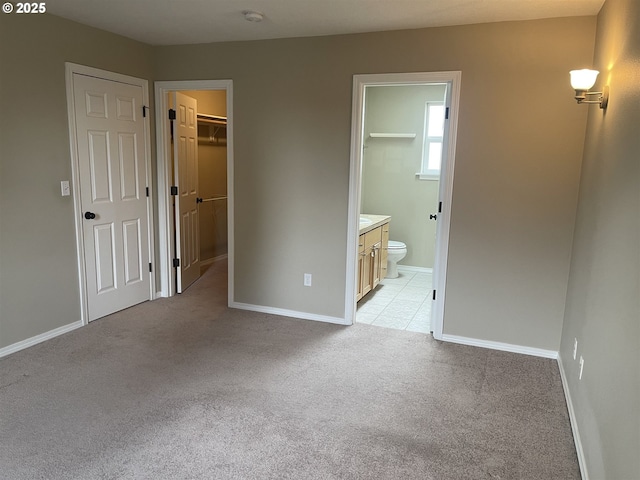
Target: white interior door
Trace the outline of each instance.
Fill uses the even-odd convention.
[[[173,103],[176,113],[176,117],[174,121],[174,181],[179,190],[175,198],[176,257],[179,261],[177,272],[177,292],[181,293],[200,277],[199,215],[198,217],[198,155],[197,132],[197,101],[192,98],[178,92],[173,92]]]
[[[76,137],[79,168],[80,202],[83,218],[82,225],[88,313],[90,321],[150,299],[150,294],[147,184],[144,119],[142,115],[143,87],[74,73],[73,80]]]
[[[444,309],[449,237],[456,144],[460,88],[461,77],[459,72],[449,72],[446,87],[444,104],[447,112],[444,124],[442,155],[439,185],[439,207],[437,215],[437,220],[435,254],[432,282],[433,290],[432,308],[430,325],[434,338],[439,340],[443,339],[444,315]]]

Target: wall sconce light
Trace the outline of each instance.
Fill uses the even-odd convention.
[[[588,92],[593,86],[600,71],[587,69],[583,69],[581,70],[570,70],[571,84],[575,91],[575,98],[578,104],[599,104],[601,109],[606,109],[608,104],[609,91],[609,87],[605,86],[601,92]],[[594,95],[598,95],[599,96],[597,100],[586,100],[587,96],[591,96]]]

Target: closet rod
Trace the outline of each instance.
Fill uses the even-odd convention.
[[[218,196],[220,197],[215,197],[204,199],[203,198],[202,202],[210,202],[220,200],[227,199],[227,196]]]

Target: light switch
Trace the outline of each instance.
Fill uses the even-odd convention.
[[[64,196],[70,196],[70,188],[69,181],[61,181],[61,195]]]

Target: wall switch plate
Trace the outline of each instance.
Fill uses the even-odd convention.
[[[61,181],[61,195],[64,196],[70,196],[70,188],[69,181]]]
[[[575,360],[577,355],[578,342],[576,337],[575,339],[574,337],[573,357],[574,361]]]
[[[308,273],[305,273],[304,276],[304,283],[303,281],[304,286],[309,286],[309,288],[312,284],[312,274]]]
[[[582,356],[580,356],[579,365],[579,380],[581,380],[583,372],[584,362],[584,360]]]

